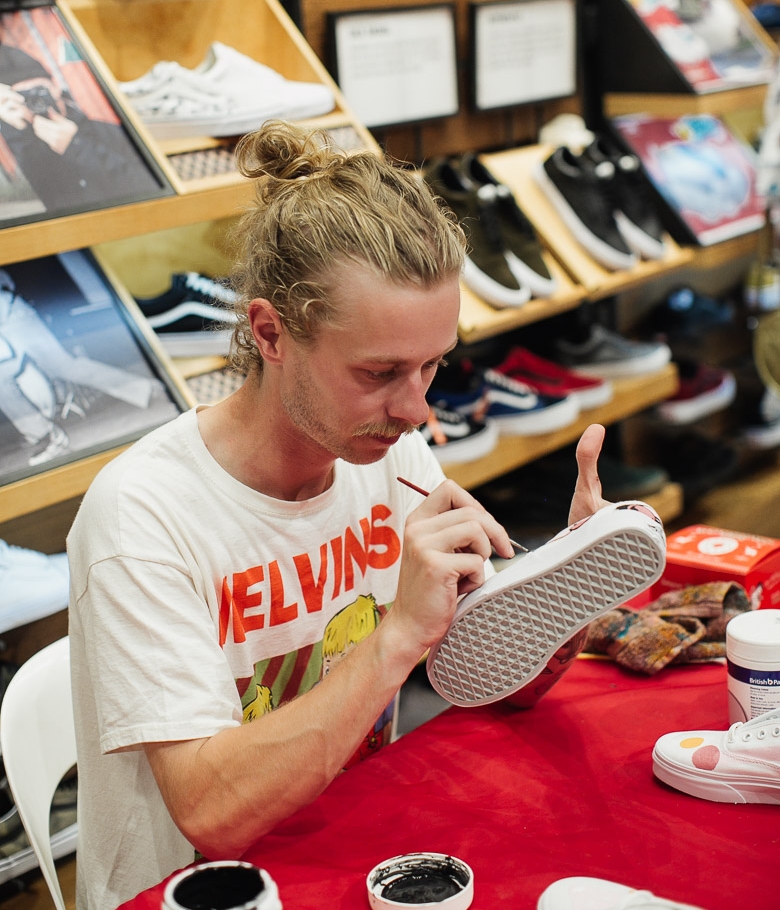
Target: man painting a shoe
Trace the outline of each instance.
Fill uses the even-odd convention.
[[[67,541],[72,573],[70,627],[79,770],[78,907],[108,910],[193,860],[195,849],[210,859],[240,857],[252,842],[316,797],[359,751],[370,751],[391,737],[397,691],[428,649],[445,634],[459,597],[482,584],[492,547],[505,559],[514,555],[506,532],[471,495],[445,477],[417,428],[428,416],[425,394],[440,363],[457,341],[460,275],[465,245],[461,230],[414,175],[368,152],[347,155],[327,147],[326,138],[275,121],[243,139],[236,154],[243,174],[257,180],[257,203],[242,221],[243,246],[234,282],[239,298],[232,359],[247,378],[240,389],[213,407],[198,407],[142,439],[104,468],[88,492]],[[581,438],[571,519],[583,518],[603,505],[596,467],[604,429],[594,425]],[[432,493],[424,498],[396,480],[405,476]]]

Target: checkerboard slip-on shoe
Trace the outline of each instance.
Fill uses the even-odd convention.
[[[617,225],[612,200],[615,169],[610,161],[595,164],[583,155],[576,155],[567,147],[558,147],[535,171],[535,179],[549,201],[579,244],[600,264],[608,270],[629,270],[637,264],[638,258],[626,243]]]
[[[495,186],[495,207],[506,249],[505,253],[511,269],[521,283],[529,287],[534,297],[545,298],[550,296],[557,290],[557,281],[550,273],[543,256],[543,249],[535,230],[518,203],[511,189],[496,178],[474,153],[465,153],[459,160],[459,171],[466,185],[477,187],[484,186]]]
[[[652,757],[654,775],[662,782],[686,794],[710,801],[732,803],[759,803],[780,805],[780,710],[772,710],[748,721],[733,723],[727,731],[696,731],[668,733],[659,738],[654,747]]]
[[[428,421],[419,429],[438,462],[448,464],[469,462],[486,456],[496,447],[499,436],[498,428],[494,422],[465,416],[432,403],[430,407]]]
[[[629,248],[642,258],[656,260],[664,258],[668,250],[665,234],[654,198],[652,186],[645,175],[641,161],[635,154],[622,150],[603,136],[598,136],[582,153],[596,165],[607,161],[614,166],[615,178],[611,185],[615,220],[619,230]]]
[[[333,93],[325,84],[290,81],[269,67],[220,42],[212,42],[201,64],[191,70],[173,61],[161,61],[138,79],[118,84],[155,139],[171,139],[198,136],[237,136],[259,127],[270,118],[294,120],[328,113],[336,105]]]
[[[493,186],[476,186],[467,184],[453,162],[447,158],[439,157],[432,160],[422,171],[423,178],[433,192],[444,201],[454,214],[468,236],[470,249],[464,263],[463,283],[485,301],[496,308],[509,308],[523,306],[531,298],[531,289],[513,273],[506,256],[506,245],[502,233],[496,205],[496,192]]]
[[[590,877],[569,877],[552,882],[540,896],[537,905],[537,910],[703,910],[689,904],[685,904],[654,895],[651,891],[640,890],[612,881]]]
[[[556,650],[594,619],[646,589],[660,577],[666,562],[665,537],[661,520],[652,508],[638,500],[609,505],[586,519],[569,526],[541,547],[515,560],[461,600],[447,634],[429,652],[426,669],[433,688],[450,703],[463,706],[486,704],[504,698],[531,682],[540,673]]]

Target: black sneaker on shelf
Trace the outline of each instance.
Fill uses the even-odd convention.
[[[486,456],[497,446],[499,435],[498,426],[492,421],[458,413],[437,404],[431,404],[428,419],[420,429],[421,433],[439,462],[443,464],[452,464],[473,461]]]
[[[739,467],[739,452],[729,441],[699,431],[686,429],[682,432],[663,434],[658,441],[658,462],[668,473],[671,480],[681,485],[686,504],[726,482],[735,475]]]
[[[423,169],[423,177],[434,193],[440,197],[452,211],[467,233],[470,249],[464,266],[463,281],[475,293],[491,305],[500,308],[523,306],[531,297],[531,288],[518,279],[510,267],[506,254],[506,246],[502,233],[498,209],[496,188],[492,186],[468,187],[451,159],[436,158]]]
[[[171,356],[183,357],[227,354],[237,317],[230,308],[237,298],[235,292],[224,284],[209,277],[195,272],[172,274],[170,287],[160,295],[149,298],[136,298],[139,307]]]
[[[506,245],[506,254],[510,267],[519,281],[529,286],[534,297],[549,297],[555,292],[557,285],[555,278],[551,275],[543,257],[543,248],[533,226],[519,205],[511,189],[496,178],[474,153],[467,153],[460,157],[459,169],[465,183],[476,188],[483,186],[494,186],[496,190],[496,208],[504,241]]]
[[[597,164],[583,155],[577,155],[565,146],[557,148],[540,166],[535,174],[538,184],[575,238],[592,257],[604,267],[611,270],[628,270],[637,264],[638,258],[626,243],[618,227],[613,208],[614,183],[616,179],[615,167],[611,162],[605,161]]]
[[[653,189],[644,172],[640,159],[633,153],[620,149],[603,136],[598,136],[582,153],[597,166],[605,162],[612,163],[616,176],[611,185],[613,193],[612,200],[617,227],[629,247],[645,259],[662,259],[669,249],[665,241],[665,234],[653,195]]]

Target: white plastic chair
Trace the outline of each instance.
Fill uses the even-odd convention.
[[[76,763],[76,746],[71,693],[69,639],[64,637],[36,653],[25,662],[10,680],[0,708],[0,749],[9,786],[25,830],[57,910],[65,910],[65,904],[55,866],[50,835],[50,814],[52,797],[62,778]]]

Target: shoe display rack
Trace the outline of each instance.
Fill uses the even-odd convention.
[[[208,138],[155,141],[127,104],[122,107],[175,189],[171,196],[0,230],[0,265],[93,246],[131,296],[158,294],[175,271],[194,270],[226,275],[230,264],[230,228],[253,194],[253,186],[233,169],[229,142]],[[322,83],[330,87],[337,102],[333,112],[304,122],[326,129],[344,149],[363,148],[381,154],[376,140],[355,116],[334,81],[277,0],[107,0],[62,0],[60,7],[105,82],[122,104],[118,83],[138,78],[160,60],[172,60],[192,69],[199,64],[212,41],[220,41],[266,64],[288,79]],[[718,261],[744,254],[746,239],[697,252],[670,242],[668,255],[662,261],[642,262],[625,272],[607,272],[572,241],[531,176],[550,149],[542,145],[483,156],[486,164],[513,191],[547,248],[546,260],[559,288],[550,299],[533,299],[517,309],[496,310],[464,287],[459,336],[464,343],[485,339],[537,322],[664,276],[692,263],[706,265],[706,255]],[[531,438],[503,439],[491,455],[471,464],[444,466],[450,476],[470,488],[574,441],[589,422],[616,423],[671,395],[677,386],[676,368],[668,366],[658,374],[615,382],[616,393],[610,404],[586,412],[566,430]],[[111,450],[0,488],[0,536],[7,524],[64,503],[76,505],[99,469],[121,450]],[[182,378],[217,367],[218,359],[177,362]],[[679,511],[680,499],[671,487],[657,507],[666,517]],[[206,160],[218,162],[207,177],[201,165]],[[60,549],[63,541],[58,539],[49,549]]]
[[[215,274],[225,274],[230,260],[226,238],[233,220],[250,201],[255,188],[234,169],[231,142],[204,137],[184,140],[155,141],[124,98],[117,83],[137,78],[160,60],[173,60],[193,69],[201,62],[212,41],[221,41],[274,69],[286,79],[327,84],[337,101],[331,113],[301,122],[327,130],[342,148],[363,148],[379,153],[378,145],[366,128],[356,119],[335,83],[277,0],[136,0],[131,4],[117,0],[65,0],[57,5],[96,70],[176,192],[165,197],[0,229],[0,266],[81,248],[94,248],[124,289],[133,295],[160,292],[174,272],[189,268],[202,271],[212,265]],[[0,487],[0,526],[67,501],[77,502],[101,467],[118,454],[120,447]],[[221,161],[209,176],[203,176],[203,167],[187,167],[190,162],[201,162],[206,158]],[[204,366],[184,362],[178,372],[183,376]],[[62,549],[63,539],[51,542],[52,552]]]

